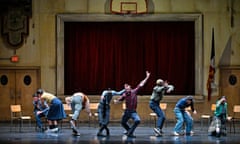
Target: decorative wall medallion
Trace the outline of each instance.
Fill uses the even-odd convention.
[[[229,81],[230,85],[235,85],[237,82],[237,77],[234,75],[230,75],[229,77]]]
[[[22,8],[18,8],[14,7],[16,8],[9,8],[7,15],[5,15],[3,19],[2,30],[3,35],[5,35],[8,43],[9,44],[12,46],[19,46],[19,45],[23,44],[24,40],[24,36],[27,35],[28,35],[28,17],[25,15],[24,14]],[[15,48],[17,47],[13,47]]]

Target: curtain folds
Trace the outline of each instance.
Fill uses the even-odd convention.
[[[65,22],[64,43],[64,76],[65,94],[71,94],[75,91],[78,90],[90,95],[101,94],[102,90],[109,88],[119,90],[123,88],[124,83],[129,83],[134,89],[141,80],[145,78],[145,71],[147,70],[151,72],[151,76],[148,82],[140,92],[140,94],[148,95],[152,93],[152,89],[155,84],[156,79],[161,78],[168,81],[175,86],[175,91],[171,94],[182,95],[194,94],[195,84],[195,65],[194,30],[194,22]]]

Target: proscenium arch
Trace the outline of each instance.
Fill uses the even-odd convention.
[[[56,33],[57,42],[56,49],[57,54],[56,55],[56,59],[57,63],[56,68],[56,92],[58,96],[60,96],[64,95],[64,23],[67,22],[106,22],[123,21],[127,22],[142,21],[152,21],[150,22],[159,21],[194,21],[195,25],[195,96],[199,96],[203,97],[204,86],[203,83],[203,50],[202,45],[203,47],[202,28],[202,14],[196,13],[192,14],[156,14],[150,15],[146,14],[142,15],[118,15],[96,14],[60,14],[56,15],[57,28]]]

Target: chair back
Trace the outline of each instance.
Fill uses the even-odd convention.
[[[236,118],[240,118],[240,105],[234,105],[233,108],[233,117]]]
[[[98,103],[90,103],[89,107],[91,111],[92,110],[97,110],[98,108]]]
[[[93,114],[94,116],[97,111],[99,103],[90,103],[89,106],[89,108],[92,114]]]
[[[21,117],[22,115],[21,105],[10,105],[11,117],[12,118],[16,117],[15,118],[17,117]]]
[[[71,111],[71,106],[70,106],[67,104],[63,104],[63,107],[65,111]]]
[[[167,108],[167,103],[160,103],[160,107],[162,110],[166,110]]]
[[[216,109],[216,104],[212,104],[211,107],[211,111],[215,111]]]
[[[240,111],[240,105],[234,105],[233,110],[234,113],[239,113]]]
[[[19,105],[11,105],[10,108],[11,108],[11,112],[21,112],[21,106]]]

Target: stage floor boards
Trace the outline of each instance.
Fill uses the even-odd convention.
[[[224,136],[219,138],[208,136],[207,131],[207,126],[203,127],[200,127],[200,124],[194,124],[194,132],[195,132],[193,136],[176,136],[172,135],[172,130],[175,124],[168,124],[167,127],[164,127],[164,135],[161,137],[155,137],[153,130],[153,125],[148,125],[140,124],[137,128],[134,134],[135,134],[136,138],[129,138],[123,134],[123,128],[118,124],[109,124],[110,133],[110,137],[97,137],[96,135],[98,128],[93,126],[92,124],[89,128],[88,124],[82,124],[78,125],[78,129],[81,134],[80,136],[73,136],[70,127],[67,123],[63,125],[62,130],[58,133],[47,133],[37,132],[35,129],[35,124],[32,124],[30,128],[28,125],[24,124],[24,127],[20,133],[17,125],[11,128],[9,123],[0,123],[1,128],[0,133],[0,143],[3,144],[55,144],[61,143],[66,144],[73,144],[71,143],[78,144],[82,143],[97,144],[119,144],[117,143],[126,144],[171,144],[169,143],[178,144],[191,144],[195,143],[210,144],[221,144],[230,143],[228,144],[240,143],[240,139],[239,124],[236,129],[236,133],[232,133],[228,132],[227,136]]]

